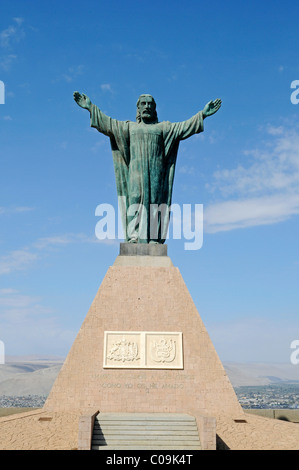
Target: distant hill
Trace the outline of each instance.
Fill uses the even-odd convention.
[[[48,395],[60,370],[65,358],[57,357],[27,356],[25,357],[7,357],[5,365],[0,365],[0,396],[4,395],[13,396],[42,395]],[[222,363],[232,384],[236,388],[242,386],[251,386],[285,383],[299,383],[299,367],[291,364],[268,364],[264,363],[258,364],[248,363],[244,364],[231,362]]]
[[[32,356],[25,356],[23,357],[7,357],[5,365],[0,365],[0,395],[16,396],[29,395],[48,395],[60,370],[65,358]]]
[[[274,384],[281,383],[299,383],[299,365],[296,366],[290,363],[277,364],[265,363],[241,363],[225,362],[223,365],[231,382],[234,387],[245,386],[253,386]]]

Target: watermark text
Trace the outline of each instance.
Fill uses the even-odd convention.
[[[296,90],[292,92],[290,97],[291,103],[295,105],[299,103],[299,80],[295,80],[291,82],[291,88]]]
[[[113,205],[109,204],[99,204],[96,208],[95,215],[100,218],[95,227],[95,235],[100,240],[113,240],[117,239],[142,240],[166,240],[170,238],[178,240],[185,239],[184,250],[199,250],[203,244],[203,204],[181,204],[173,204],[169,206],[166,204],[150,204],[149,209],[141,204],[133,204],[128,207],[125,206],[125,203],[120,196],[119,201],[119,209],[116,215]],[[124,226],[126,232],[124,235]]]
[[[298,365],[299,363],[299,340],[293,340],[291,343],[290,348],[294,350],[291,354],[290,359],[291,363],[294,365]]]
[[[0,104],[5,104],[5,87],[4,82],[0,80]]]

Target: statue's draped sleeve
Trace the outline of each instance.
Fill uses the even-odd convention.
[[[110,138],[114,167],[118,197],[118,201],[121,206],[120,208],[123,220],[123,226],[126,226],[125,214],[127,213],[127,205],[129,200],[128,195],[128,169],[130,161],[130,150],[129,121],[120,121],[113,119],[106,115],[96,106],[92,105],[90,116],[90,125],[102,133]]]
[[[172,123],[170,122],[165,122],[164,129],[164,138],[165,160],[165,167],[164,190],[167,195],[167,204],[170,205],[171,203],[173,183],[176,161],[180,141],[184,140],[193,135],[198,133],[203,132],[204,128],[202,111],[200,111],[195,115],[186,121]]]
[[[193,135],[197,133],[203,132],[204,128],[202,111],[200,111],[195,115],[186,121],[172,123],[168,122],[165,123],[164,137],[165,147],[165,154],[166,158],[171,154],[172,150],[175,145],[178,145],[180,140],[184,140]]]

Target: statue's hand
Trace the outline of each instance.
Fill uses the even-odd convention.
[[[92,104],[90,98],[84,94],[80,94],[77,90],[73,93],[74,99],[79,106],[90,111],[91,109]]]
[[[203,118],[205,118],[212,115],[218,111],[221,106],[221,100],[219,99],[214,100],[216,101],[211,100],[210,102],[206,104],[203,110]]]

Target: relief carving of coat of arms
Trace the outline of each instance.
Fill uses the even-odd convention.
[[[138,356],[138,346],[136,342],[126,340],[124,336],[120,341],[115,342],[111,348],[107,356],[107,359],[124,362],[129,361],[134,361],[140,359]]]
[[[103,368],[140,368],[163,369],[183,369],[183,352],[182,333],[178,332],[126,331],[105,331],[104,344]]]
[[[153,341],[151,344],[151,357],[153,361],[160,363],[170,362],[174,361],[174,360],[176,356],[176,342],[172,339],[166,340],[168,339],[162,338],[158,341]]]

